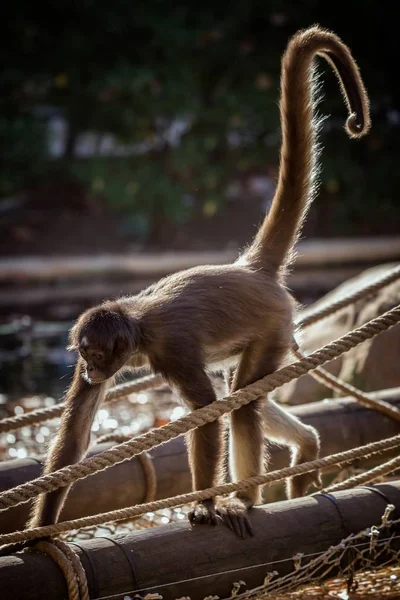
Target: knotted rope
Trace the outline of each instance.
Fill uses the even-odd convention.
[[[90,600],[88,590],[86,575],[78,556],[69,545],[60,540],[54,540],[50,541],[41,541],[36,544],[33,550],[37,550],[50,556],[57,564],[63,573],[67,586],[69,600]]]

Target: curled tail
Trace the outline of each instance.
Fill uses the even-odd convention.
[[[298,32],[290,41],[282,59],[280,113],[282,132],[282,141],[278,182],[271,208],[253,242],[243,257],[247,263],[265,269],[274,274],[284,270],[291,258],[292,249],[296,241],[313,195],[313,182],[316,165],[318,125],[314,116],[314,103],[313,60],[316,55],[324,57],[331,65],[336,73],[349,113],[346,125],[346,130],[350,138],[358,138],[367,133],[370,127],[369,106],[368,97],[357,66],[348,47],[334,34],[319,27],[315,26],[306,30]]]

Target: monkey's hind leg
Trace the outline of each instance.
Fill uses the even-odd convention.
[[[291,454],[291,466],[295,466],[304,462],[313,461],[319,457],[320,444],[318,432],[314,427],[304,424],[295,416],[286,411],[283,407],[271,400],[267,400],[263,413],[264,417],[264,428],[265,436],[270,440],[276,443],[289,447]],[[286,491],[289,499],[300,497],[305,495],[309,487],[313,484],[317,487],[321,487],[321,481],[319,471],[303,474],[288,479],[286,483]]]

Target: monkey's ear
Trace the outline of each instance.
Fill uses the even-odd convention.
[[[119,354],[123,354],[127,352],[132,352],[135,348],[134,339],[130,337],[122,335],[117,335],[115,339],[114,344],[113,352]]]

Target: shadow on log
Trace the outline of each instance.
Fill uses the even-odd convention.
[[[379,526],[388,501],[395,505],[397,519],[400,511],[400,481],[375,486],[381,493],[363,487],[329,495],[317,494],[311,497],[271,504],[251,510],[251,519],[255,533],[254,537],[242,540],[221,524],[215,527],[199,526],[191,530],[187,522],[140,531],[113,539],[104,537],[80,542],[72,547],[78,552],[87,575],[90,598],[95,599],[111,597],[115,600],[123,600],[125,596],[158,592],[167,600],[189,596],[193,600],[200,600],[209,595],[218,595],[221,599],[230,596],[233,582],[244,580],[248,589],[261,585],[268,572],[277,571],[280,576],[293,572],[294,568],[293,556],[298,553],[304,553],[302,565],[317,553],[324,552],[347,536],[375,525]],[[65,581],[59,568],[47,555],[29,552],[0,559],[0,590],[7,590],[7,600],[59,600],[68,598]],[[400,542],[396,538],[391,547],[399,550]]]
[[[363,407],[352,399],[341,398],[322,401],[291,408],[291,412],[296,415],[305,423],[315,426],[320,433],[322,443],[321,454],[325,456],[375,441],[393,436],[400,432],[400,427],[398,423],[382,414]],[[146,491],[146,479],[140,462],[134,458],[78,482],[73,486],[61,515],[61,520],[68,520],[122,508],[143,502]],[[191,491],[191,480],[183,436],[154,449],[151,453],[157,481],[157,494],[155,498],[160,499]],[[40,476],[41,459],[27,458],[0,463],[0,492]],[[5,512],[0,512],[0,533],[7,533],[23,528],[28,516],[29,504],[25,503]],[[271,449],[271,469],[280,469],[289,465],[289,451],[274,445]],[[400,407],[400,388],[379,392],[377,396]],[[101,452],[113,445],[108,443],[100,444],[91,450],[91,455]],[[378,457],[373,463],[364,461],[363,466],[374,464],[382,458]],[[268,499],[268,488],[264,497]],[[361,465],[359,461],[353,465]]]

